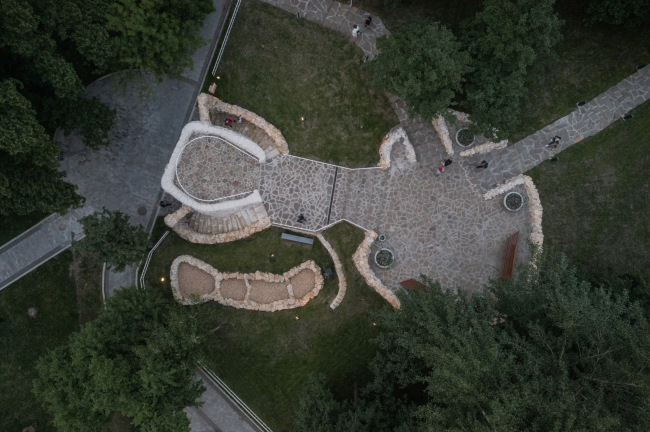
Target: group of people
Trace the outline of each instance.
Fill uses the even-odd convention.
[[[233,119],[231,118],[226,118],[224,121],[225,126],[231,127],[232,128],[233,123]],[[237,123],[241,124],[242,122],[243,124],[243,120],[242,116],[239,116]]]
[[[353,37],[357,38],[361,33],[361,29],[358,25],[354,25],[352,31],[352,33]],[[368,16],[365,21],[365,28],[369,30],[372,21],[372,17]]]

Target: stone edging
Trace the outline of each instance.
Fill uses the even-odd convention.
[[[206,263],[189,255],[181,255],[172,262],[170,273],[170,281],[174,298],[183,305],[192,305],[212,300],[224,305],[242,309],[271,312],[304,306],[319,293],[324,284],[324,279],[317,264],[313,260],[306,261],[281,275],[260,272],[250,273],[223,273]],[[289,299],[276,301],[268,304],[258,303],[248,299],[250,288],[248,281],[253,280],[272,282],[283,282],[288,280],[304,269],[311,269],[315,275],[315,287],[301,299],[295,299],[291,284],[287,284]],[[186,263],[202,270],[214,277],[215,283],[214,292],[200,296],[197,300],[183,298],[180,293],[178,282],[178,268],[181,263]],[[220,288],[221,280],[236,279],[244,280],[248,288],[245,300],[240,301],[221,297]]]
[[[337,295],[330,305],[330,309],[334,309],[339,306],[343,299],[345,295],[347,287],[346,279],[343,267],[340,261],[336,252],[320,232],[319,233],[315,235],[321,243],[329,253],[332,258],[339,282],[339,290]]]
[[[289,154],[288,145],[286,140],[280,131],[273,125],[260,116],[252,112],[238,106],[226,103],[215,97],[201,92],[197,99],[199,108],[200,120],[206,122],[210,122],[210,109],[213,108],[222,112],[238,117],[240,116],[257,127],[265,131],[270,136],[279,152],[285,154]]]
[[[521,174],[508,180],[495,188],[490,190],[483,195],[485,200],[489,200],[514,188],[515,186],[523,184],[526,190],[529,199],[528,206],[530,216],[531,230],[530,240],[541,248],[543,244],[542,217],[543,210],[537,189],[531,177]]]
[[[393,146],[400,139],[405,148],[407,161],[411,163],[416,163],[416,156],[412,145],[404,129],[399,125],[391,129],[384,138],[379,149],[380,159],[378,166],[384,170],[389,168],[391,162],[390,157]]]
[[[453,144],[449,136],[449,130],[445,120],[443,116],[439,116],[439,117],[432,119],[432,125],[436,131],[439,137],[447,152],[448,156],[453,156],[454,154]]]
[[[496,143],[491,141],[486,142],[477,146],[470,148],[459,153],[459,156],[464,157],[471,156],[477,154],[483,154],[495,150],[506,148],[508,144],[508,140],[503,140]]]
[[[232,210],[249,205],[263,202],[258,190],[243,198],[224,201],[216,203],[202,203],[189,196],[176,185],[174,181],[176,174],[176,162],[183,148],[193,134],[214,135],[222,138],[234,145],[254,155],[262,163],[266,161],[266,154],[258,145],[251,140],[235,132],[203,122],[195,121],[187,124],[183,129],[180,137],[166,167],[161,180],[161,185],[164,190],[183,204],[189,206],[199,212],[209,215],[219,211]]]
[[[400,302],[396,295],[385,286],[370,268],[368,260],[370,249],[375,240],[379,236],[373,231],[370,230],[365,232],[365,237],[363,241],[359,246],[352,259],[359,272],[364,278],[367,284],[371,287],[395,308],[400,309]]]

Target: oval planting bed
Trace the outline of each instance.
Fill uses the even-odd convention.
[[[188,305],[206,302],[211,300],[230,306],[245,309],[264,311],[275,311],[303,306],[317,295],[323,287],[324,281],[320,268],[312,261],[307,261],[281,275],[260,272],[250,273],[223,273],[208,264],[189,255],[183,255],[176,258],[171,266],[170,277],[173,294],[178,302]]]
[[[504,205],[507,210],[514,212],[519,211],[523,206],[524,201],[522,195],[517,192],[509,192],[504,198]]]
[[[391,250],[383,248],[375,253],[375,264],[381,268],[388,268],[394,261],[394,256]]]

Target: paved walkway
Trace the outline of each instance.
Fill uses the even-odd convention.
[[[200,88],[200,83],[195,81],[209,65],[212,44],[209,40],[207,45],[201,48],[193,55],[194,69],[184,71],[182,78],[166,80],[162,83],[149,85],[150,95],[147,99],[140,98],[137,91],[130,88],[123,91],[111,76],[95,81],[87,89],[87,93],[100,99],[118,111],[115,124],[110,133],[111,144],[96,151],[89,150],[75,133],[65,138],[61,137],[64,158],[61,168],[67,172],[68,181],[78,186],[78,193],[86,198],[85,207],[62,216],[55,215],[23,235],[17,240],[0,248],[0,290],[69,246],[72,232],[80,239],[83,235],[77,219],[105,206],[112,210],[120,210],[130,216],[132,223],[151,226],[161,192],[160,177],[168,161],[183,126],[187,122]],[[212,39],[222,16],[223,0],[214,0],[216,11],[208,16],[200,33],[206,39]]]

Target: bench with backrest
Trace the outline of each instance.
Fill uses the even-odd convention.
[[[512,278],[513,274],[514,264],[517,246],[519,231],[517,231],[506,240],[506,244],[504,254],[503,261],[500,278],[502,280],[506,280]]]
[[[313,238],[308,238],[290,234],[287,233],[283,233],[281,237],[282,240],[294,241],[295,242],[312,245],[314,241]]]

